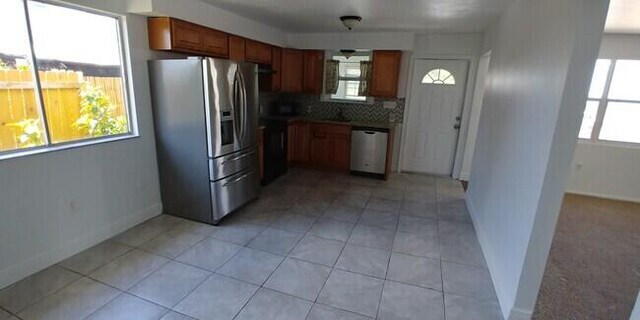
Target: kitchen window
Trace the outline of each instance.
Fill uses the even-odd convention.
[[[618,60],[600,59],[596,62],[579,136],[580,139],[595,141],[603,141],[640,144],[640,90],[637,89],[640,82],[640,60]]]
[[[14,156],[101,142],[132,136],[133,131],[128,82],[123,51],[122,20],[117,16],[46,1],[25,0],[2,0],[0,4],[0,159]]]
[[[371,55],[371,51],[358,51],[347,56],[339,52],[328,52],[325,76],[325,95],[323,95],[323,100],[328,101],[366,103],[371,103],[372,99],[365,95],[362,87],[367,81],[367,75],[361,71],[370,67]],[[330,68],[336,68],[337,64],[337,75],[336,79],[332,79]],[[337,87],[331,88],[331,81],[335,81]]]

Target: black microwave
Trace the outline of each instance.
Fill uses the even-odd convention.
[[[293,104],[276,104],[274,110],[276,115],[281,116],[297,116],[298,114],[296,106]]]

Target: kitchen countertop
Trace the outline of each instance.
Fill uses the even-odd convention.
[[[349,121],[349,122],[329,120],[327,119],[319,119],[310,117],[300,116],[266,116],[261,119],[268,120],[280,120],[290,122],[288,123],[303,121],[307,122],[320,123],[324,123],[337,125],[354,126],[367,127],[393,130],[396,124],[384,123],[373,122],[357,121]]]

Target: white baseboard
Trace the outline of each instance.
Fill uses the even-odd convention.
[[[478,241],[483,252],[492,281],[497,296],[501,311],[506,320],[506,313],[503,311],[510,309],[512,306],[505,306],[501,297],[505,295],[502,294],[502,287],[498,285],[497,276],[493,267],[495,259],[494,258],[492,252],[489,248],[488,242],[483,229],[479,228],[476,212],[474,207],[472,203],[469,199],[467,195],[465,195],[465,200]]]
[[[502,288],[499,284],[499,279],[494,267],[495,263],[495,259],[489,245],[483,229],[479,228],[475,209],[472,203],[466,195],[465,200],[480,246],[483,252],[492,281],[498,300],[499,305],[504,318],[508,320],[530,320],[533,311],[516,308],[510,305],[506,305],[504,294]]]
[[[629,202],[640,203],[640,199],[622,196],[610,195],[593,193],[580,191],[570,190],[566,190],[565,193],[593,197],[607,199],[621,201]]]
[[[101,227],[94,231],[83,234],[78,237],[74,237],[68,242],[57,244],[46,251],[38,254],[31,258],[13,265],[3,270],[0,270],[0,289],[44,269],[88,248],[93,246],[118,234],[134,226],[162,213],[162,203],[157,203],[149,207],[120,219],[110,224]]]
[[[530,310],[525,310],[517,308],[512,308],[508,318],[508,320],[530,320],[532,316],[532,311]]]

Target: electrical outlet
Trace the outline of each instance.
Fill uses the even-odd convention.
[[[398,104],[394,101],[384,101],[383,103],[383,107],[386,109],[395,109],[397,105]]]

